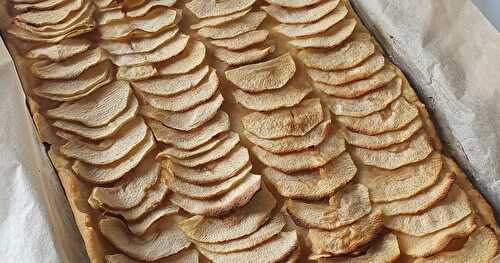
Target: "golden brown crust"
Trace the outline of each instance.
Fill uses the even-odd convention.
[[[87,200],[88,196],[82,191],[85,190],[89,191],[91,189],[86,189],[82,182],[78,180],[76,176],[68,166],[69,162],[57,152],[56,146],[52,146],[48,153],[51,160],[56,170],[68,198],[69,203],[74,215],[75,221],[84,241],[84,242],[90,261],[94,263],[105,263],[104,259],[106,248],[109,245],[104,244],[104,240],[99,235],[91,213],[92,209],[88,204]]]
[[[470,181],[465,173],[460,169],[456,163],[452,160],[455,167],[453,167],[454,171],[457,176],[457,182],[467,195],[476,213],[480,219],[480,223],[483,225],[488,225],[492,228],[499,239],[500,239],[500,229],[496,221],[493,210],[486,199],[476,190]]]

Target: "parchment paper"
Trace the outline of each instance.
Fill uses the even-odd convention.
[[[383,44],[387,51],[412,81],[419,94],[439,122],[442,138],[482,192],[496,206],[497,216],[500,209],[500,99],[500,35],[469,0],[398,0],[352,0],[360,15]],[[72,215],[56,175],[46,155],[44,147],[39,141],[27,109],[22,89],[13,64],[4,45],[0,42],[0,82],[2,102],[0,107],[0,253],[3,262],[88,262],[80,236],[76,229]]]

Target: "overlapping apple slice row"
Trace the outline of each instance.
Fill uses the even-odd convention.
[[[38,44],[46,43],[50,43],[54,44],[77,36],[93,30],[95,27],[95,23],[92,17],[95,8],[91,2],[87,0],[56,0],[32,1],[12,0],[10,3],[15,13],[13,18],[13,22],[8,30],[10,34],[23,41],[32,41]],[[73,49],[73,54],[70,49],[69,53],[62,52],[61,54],[52,53],[49,59],[62,60],[77,52]],[[31,52],[27,48],[27,57],[32,58],[47,58],[43,55],[36,52]],[[70,41],[66,43],[76,43],[78,44],[76,40]]]
[[[118,67],[117,78],[125,80],[146,80],[133,83],[140,105],[139,112],[145,116],[157,140],[162,142],[164,137],[169,131],[178,133],[175,139],[180,140],[187,136],[186,131],[203,124],[215,115],[200,116],[205,110],[216,111],[222,102],[220,95],[216,94],[217,80],[212,77],[208,77],[209,69],[203,66],[193,74],[170,77],[162,75],[187,73],[201,64],[205,55],[204,47],[201,43],[191,41],[190,37],[181,33],[177,25],[181,21],[182,11],[172,8],[176,1],[161,1],[138,3],[129,1],[116,8],[113,3],[105,4],[101,2],[98,20],[101,40],[100,44],[112,62]],[[191,243],[176,225],[186,217],[177,215],[179,208],[169,201],[172,195],[167,183],[167,179],[157,159],[147,166],[154,168],[156,177],[160,180],[161,195],[152,193],[153,200],[148,205],[163,202],[162,206],[153,210],[143,219],[144,223],[127,223],[129,231],[123,230],[125,224],[121,223],[122,229],[112,227],[120,220],[110,217],[100,221],[100,230],[122,254],[106,255],[107,262],[134,261],[130,258],[147,261],[157,260],[172,262],[177,260],[198,261],[198,251],[183,252]],[[166,230],[164,235],[156,233],[155,243],[148,241],[151,230],[159,227]],[[95,200],[107,196],[94,190],[92,203],[99,203]],[[129,213],[121,213],[120,216],[129,221],[134,220]],[[124,198],[130,199],[136,195],[135,193],[123,193]],[[127,243],[149,244],[131,248]],[[197,137],[183,143],[198,143]],[[171,97],[161,96],[164,89]],[[175,105],[174,108],[165,108],[160,105]],[[156,159],[158,152],[154,152],[151,158]],[[174,91],[168,87],[179,87]],[[163,123],[168,124],[171,128],[165,127]],[[209,99],[213,103],[204,103]],[[194,101],[186,101],[188,97]],[[141,255],[140,250],[147,254]],[[142,185],[146,184],[143,180]]]
[[[84,0],[56,0],[34,1],[12,0],[10,4],[14,13],[12,18],[13,22],[6,31],[17,40],[16,46],[26,58],[34,60],[31,69],[36,78],[41,80],[37,88],[31,92],[41,97],[56,101],[71,101],[85,96],[100,86],[109,83],[108,72],[105,66],[95,67],[84,75],[87,85],[82,85],[65,89],[63,79],[73,79],[82,72],[98,63],[101,58],[101,53],[93,47],[92,42],[80,36],[94,29],[95,25],[92,15],[95,9],[92,3]],[[65,63],[69,67],[63,67]],[[64,71],[54,72],[60,69]]]
[[[338,241],[344,233],[340,222],[357,214],[351,211],[343,216],[341,211],[370,205],[383,214],[383,225],[396,235],[398,241],[385,248],[390,257],[381,258],[381,262],[392,262],[399,257],[399,252],[414,257],[424,257],[438,253],[433,259],[438,261],[448,257],[461,261],[477,257],[476,251],[465,252],[478,244],[468,244],[461,250],[450,253],[440,253],[453,238],[479,235],[488,236],[486,252],[474,260],[478,262],[487,262],[494,256],[497,245],[496,238],[492,239],[489,228],[477,229],[477,220],[467,196],[458,184],[454,183],[458,169],[452,161],[439,153],[440,145],[425,110],[401,72],[385,59],[380,49],[359,23],[346,1],[291,1],[302,6],[292,8],[283,1],[267,0],[272,5],[261,8],[281,24],[272,29],[291,39],[288,43],[298,49],[298,57],[305,66],[317,89],[323,93],[322,97],[343,129],[351,152],[358,166],[356,181],[367,187],[370,199],[361,194],[337,192],[327,205],[322,206],[300,203],[289,203],[288,210],[297,223],[311,228],[308,236],[312,244],[313,254],[311,258],[335,257],[344,252],[343,247]],[[346,228],[355,241],[361,242],[372,231],[359,225],[363,224],[361,220]],[[336,258],[324,262],[362,262],[366,256],[348,258]],[[376,243],[389,239],[389,233],[379,241],[374,241],[368,253],[380,248]],[[479,242],[471,237],[470,243]],[[358,232],[363,238],[357,237]]]
[[[119,66],[118,78],[125,78],[134,80],[132,84],[140,100],[140,113],[145,117],[157,140],[165,145],[155,158],[162,160],[161,175],[172,194],[167,197],[170,201],[195,216],[179,223],[180,227],[190,239],[196,243],[205,256],[216,262],[226,260],[246,254],[268,253],[270,257],[278,260],[287,258],[297,247],[297,235],[293,232],[281,232],[285,221],[277,214],[275,220],[269,219],[276,202],[270,193],[265,189],[261,189],[261,176],[249,173],[252,168],[246,148],[242,147],[239,142],[239,135],[230,131],[229,118],[220,108],[224,99],[218,91],[219,81],[216,72],[205,63],[205,45],[179,32],[175,26],[168,25],[166,31],[175,31],[166,42],[151,50],[139,50],[140,47],[150,47],[150,41],[159,35],[131,35],[125,42],[110,38],[105,34],[101,34],[104,38],[102,45],[115,65]],[[138,77],[121,73],[134,72],[139,68],[148,68],[155,69],[153,75],[142,75]],[[102,25],[114,25],[114,23],[134,23],[129,21],[116,20]],[[265,201],[266,205],[259,209],[254,207]],[[223,252],[211,247],[222,246]],[[236,222],[229,227],[225,222]],[[200,236],[199,231],[204,231],[205,235]],[[129,256],[138,257],[126,251]],[[279,253],[271,253],[279,248]],[[210,239],[206,235],[215,236]],[[179,39],[184,39],[179,45]],[[159,54],[169,54],[163,57]],[[160,48],[165,51],[157,52]]]
[[[114,80],[114,73],[110,63],[106,62],[102,51],[92,45],[91,41],[84,39],[76,39],[62,32],[71,31],[73,27],[65,27],[81,20],[88,22],[92,30],[95,23],[92,18],[93,4],[80,1],[55,2],[51,1],[39,1],[35,3],[16,4],[13,8],[27,12],[17,16],[15,21],[24,21],[32,25],[42,25],[44,31],[51,32],[59,37],[57,41],[48,36],[44,39],[29,39],[48,44],[38,45],[26,54],[27,58],[35,59],[30,71],[38,80],[38,86],[31,91],[41,97],[55,102],[47,103],[51,109],[42,108],[42,112],[34,112],[34,119],[42,134],[45,117],[50,118],[51,127],[60,138],[54,138],[48,142],[54,143],[51,148],[51,155],[60,155],[75,160],[70,169],[83,180],[96,184],[105,184],[117,181],[137,166],[148,152],[152,150],[155,144],[153,136],[138,113],[138,100],[132,95],[132,90],[127,82]],[[141,166],[140,171],[148,172],[148,180],[152,181],[150,171]],[[121,207],[118,200],[112,207]],[[86,14],[81,16],[80,11],[85,8]],[[104,201],[101,205],[108,203]],[[135,205],[126,204],[131,207]]]
[[[313,206],[322,210],[328,210],[336,215],[338,222],[333,223],[334,227],[321,234],[332,236],[331,241],[338,246],[331,255],[337,256],[351,253],[374,239],[383,228],[381,213],[372,210],[367,187],[361,184],[350,184],[356,175],[357,169],[349,154],[346,150],[344,137],[338,127],[332,127],[330,116],[323,108],[319,98],[305,98],[312,90],[306,87],[293,88],[296,65],[290,54],[284,54],[274,59],[226,71],[226,78],[238,88],[234,93],[236,101],[244,107],[253,111],[241,119],[247,138],[255,145],[252,150],[259,160],[268,167],[262,172],[278,193],[289,199],[286,203],[287,211],[299,226],[310,227],[307,222],[312,219],[320,219],[323,211],[316,214],[307,206]],[[314,254],[311,259],[327,256],[321,249],[324,240],[311,243]],[[353,229],[359,230],[358,234],[345,239],[338,238]],[[291,199],[318,201],[317,204],[309,204]],[[291,88],[298,89],[297,93],[281,91]],[[320,201],[330,198],[330,205]],[[313,235],[320,235],[311,231],[310,239],[314,240]],[[322,225],[326,223],[322,222],[315,225]],[[294,209],[297,205],[301,208]],[[304,214],[298,215],[303,210]]]
[[[289,198],[312,200],[319,200],[332,196],[337,190],[350,182],[356,173],[356,168],[348,153],[343,153],[345,149],[344,139],[337,129],[332,129],[329,114],[324,113],[319,99],[304,99],[312,90],[307,87],[294,88],[293,80],[296,70],[295,64],[289,53],[274,59],[226,71],[226,78],[238,88],[234,93],[235,100],[244,107],[255,112],[242,117],[242,122],[247,138],[256,145],[252,149],[259,160],[269,167],[263,172],[279,193]],[[357,184],[350,187],[363,188],[366,195],[365,204],[366,209],[361,209],[358,214],[350,214],[352,207],[346,208],[345,216],[353,218],[345,221],[344,225],[353,223],[362,217],[358,225],[365,230],[371,230],[372,235],[365,235],[362,240],[341,240],[337,239],[337,243],[344,242],[344,247],[339,249],[338,254],[345,254],[353,251],[371,241],[382,229],[382,219],[379,213],[371,213],[370,199],[367,195],[368,191],[363,185]],[[318,169],[313,172],[304,173],[303,170]],[[329,174],[331,167],[340,168]],[[336,177],[335,172],[340,172],[343,176]],[[288,206],[292,206],[293,202],[289,202]],[[347,227],[343,231],[350,231]],[[321,241],[315,245],[322,245]]]
[[[265,12],[259,11],[252,11],[252,7],[256,0],[229,1],[213,1],[195,0],[189,2],[185,5],[187,9],[195,15],[199,19],[198,23],[190,25],[191,30],[197,30],[197,34],[209,40],[213,48],[213,53],[216,58],[229,66],[239,66],[264,60],[267,57],[274,52],[275,47],[268,39],[269,32],[265,30],[259,30],[259,28],[267,16]]]
[[[34,118],[42,134],[46,116],[51,125],[46,127],[59,137],[51,138],[52,145],[49,154],[62,176],[76,176],[87,183],[70,184],[70,188],[81,186],[82,189],[65,189],[72,192],[84,192],[92,188],[88,202],[91,207],[122,218],[103,216],[91,211],[93,224],[98,225],[101,232],[118,249],[135,259],[150,261],[161,259],[173,260],[198,258],[197,251],[177,253],[190,246],[190,242],[175,224],[183,219],[177,215],[179,208],[164,201],[169,189],[160,174],[160,164],[154,160],[156,143],[153,134],[139,114],[139,102],[128,82],[115,79],[115,69],[107,59],[114,58],[85,39],[64,39],[60,41],[51,39],[42,42],[57,42],[38,46],[27,54],[28,58],[39,59],[31,65],[31,71],[40,83],[32,92],[39,96],[57,103],[43,102],[49,109],[41,108],[43,114],[36,112]],[[85,236],[86,241],[93,242],[91,236]],[[145,32],[141,30],[133,32],[138,35]],[[82,230],[82,234],[86,235],[87,229]],[[97,245],[88,243],[88,248]],[[159,220],[164,220],[159,224],[153,224]],[[145,5],[138,5],[139,10]],[[123,8],[117,5],[113,8]],[[168,216],[168,220],[162,219]]]
[[[191,41],[190,36],[180,33],[178,25],[182,18],[182,10],[172,8],[176,1],[163,0],[161,1],[144,1],[140,4],[132,2],[116,6],[112,4],[108,6],[101,5],[98,17],[99,31],[101,40],[100,45],[106,52],[108,58],[118,67],[117,78],[130,81],[141,80],[164,74],[184,74],[201,64],[205,56],[205,48],[199,41]],[[175,57],[178,63],[169,63]]]

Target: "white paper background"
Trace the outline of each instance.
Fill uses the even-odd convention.
[[[352,0],[360,12],[370,23],[389,53],[414,82],[419,93],[438,120],[448,146],[474,178],[482,192],[498,206],[496,211],[500,211],[500,171],[498,167],[500,157],[500,35],[468,0],[398,0]],[[81,238],[76,229],[68,203],[43,147],[38,141],[13,64],[4,46],[0,42],[0,78],[2,101],[0,106],[0,254],[4,263],[32,262],[87,262]]]

